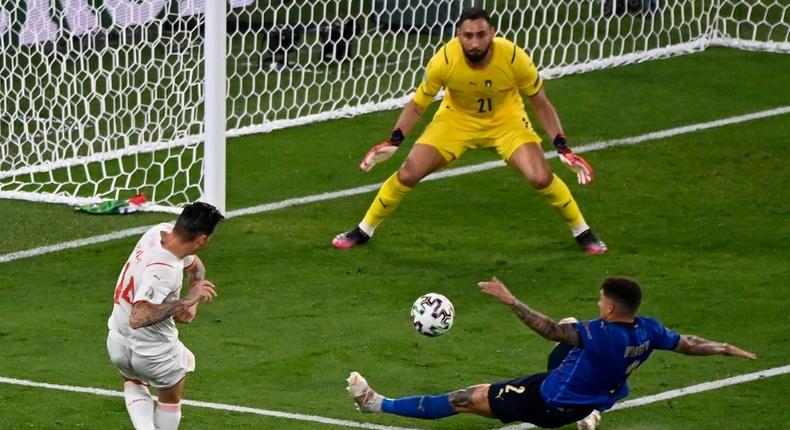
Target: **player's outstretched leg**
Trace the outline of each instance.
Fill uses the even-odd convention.
[[[364,413],[370,413],[381,412],[381,407],[384,397],[370,388],[366,380],[357,371],[352,371],[347,381],[348,385],[347,390],[354,399],[359,410]]]
[[[357,372],[351,372],[347,382],[347,390],[354,399],[360,411],[366,413],[382,412],[401,416],[434,420],[458,414],[451,403],[449,394],[433,396],[426,395],[422,396],[403,397],[395,399],[386,398],[371,389],[364,378]]]

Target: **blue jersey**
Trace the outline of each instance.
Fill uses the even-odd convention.
[[[628,395],[627,377],[642,363],[648,358],[655,348],[669,350],[676,348],[680,335],[668,329],[655,319],[638,316],[634,323],[609,322],[599,319],[574,323],[574,327],[578,332],[581,345],[572,349],[559,366],[551,371],[541,386],[541,394],[545,402],[550,406],[593,405],[599,410],[608,410],[616,401]]]

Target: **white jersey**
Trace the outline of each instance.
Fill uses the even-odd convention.
[[[194,262],[194,255],[180,259],[164,248],[161,243],[163,232],[172,232],[173,224],[162,223],[154,227],[144,234],[138,242],[120,273],[115,291],[113,311],[108,321],[108,328],[128,340],[129,346],[136,354],[146,356],[158,355],[172,348],[178,340],[178,331],[172,317],[158,323],[137,329],[131,329],[129,321],[133,303],[142,301],[158,304],[179,300],[183,279],[183,270]]]

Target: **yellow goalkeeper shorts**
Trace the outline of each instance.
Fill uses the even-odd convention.
[[[428,145],[437,149],[445,160],[450,163],[460,158],[467,150],[476,148],[493,149],[505,160],[509,162],[510,158],[518,146],[528,143],[535,143],[540,144],[541,139],[534,131],[525,112],[515,111],[511,114],[494,119],[484,119],[473,118],[457,113],[439,111],[415,143]]]

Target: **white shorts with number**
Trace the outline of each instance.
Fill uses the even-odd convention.
[[[107,348],[110,358],[122,375],[130,379],[137,379],[157,389],[166,389],[174,386],[190,372],[195,370],[195,358],[192,352],[178,340],[168,352],[155,356],[144,356],[134,353],[130,347],[128,342],[122,335],[110,330],[107,339]]]

